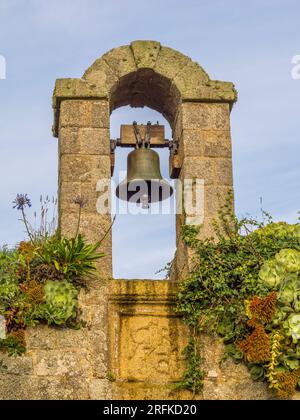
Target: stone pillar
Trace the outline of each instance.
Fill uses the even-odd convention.
[[[94,243],[100,240],[107,234],[99,249],[106,256],[96,262],[97,270],[94,277],[87,279],[89,291],[80,293],[80,308],[82,312],[82,318],[86,323],[86,327],[78,333],[73,332],[75,342],[77,336],[81,334],[81,342],[78,346],[82,355],[86,352],[89,398],[94,399],[105,399],[110,397],[110,383],[107,379],[108,365],[107,332],[108,325],[107,316],[107,308],[109,288],[109,281],[112,277],[112,246],[111,229],[110,197],[106,214],[99,214],[96,208],[98,198],[97,185],[99,180],[104,179],[110,182],[111,174],[109,122],[109,105],[107,100],[79,99],[62,100],[60,105],[59,124],[59,221],[62,235],[71,237],[75,235],[78,219],[79,206],[74,203],[74,197],[81,196],[88,199],[88,203],[82,210],[79,230],[84,236],[88,243]],[[77,363],[82,363],[80,357]]]
[[[83,208],[80,221],[80,231],[90,243],[99,241],[109,229],[111,224],[110,206],[109,204],[107,214],[99,214],[96,209],[98,194],[96,190],[97,182],[101,179],[111,180],[110,158],[109,113],[108,100],[73,100],[63,100],[60,106],[59,132],[59,225],[64,236],[74,236],[76,231],[79,209],[79,205],[74,203],[74,196],[84,196],[88,201],[87,205]],[[105,252],[105,257],[98,262],[98,273],[100,277],[108,278],[112,277],[112,267],[111,232],[109,232],[101,246],[101,251]]]
[[[228,196],[229,192],[233,192],[232,163],[232,158],[230,128],[230,105],[226,103],[203,103],[185,102],[180,107],[177,116],[174,132],[174,140],[178,141],[179,147],[178,152],[181,169],[179,179],[183,183],[187,180],[193,180],[192,185],[193,204],[195,204],[195,180],[199,180],[199,186],[203,181],[203,191],[198,198],[203,206],[203,214],[186,214],[183,204],[183,214],[177,215],[176,226],[177,239],[176,274],[177,280],[181,280],[188,272],[191,267],[191,252],[180,239],[183,224],[201,225],[199,236],[201,238],[214,237],[213,220],[218,220],[218,212]]]

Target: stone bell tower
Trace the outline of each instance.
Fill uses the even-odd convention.
[[[186,264],[187,255],[180,238],[181,226],[186,223],[203,224],[202,235],[206,236],[211,234],[212,221],[232,186],[232,171],[230,125],[230,111],[237,97],[236,91],[232,83],[211,80],[203,68],[189,58],[178,52],[153,41],[135,41],[129,45],[113,49],[94,62],[84,74],[82,79],[57,79],[53,98],[54,116],[54,135],[59,137],[59,213],[62,232],[67,235],[72,235],[78,210],[71,200],[74,195],[83,193],[89,197],[89,205],[83,216],[81,229],[89,240],[96,241],[111,223],[111,213],[99,215],[96,210],[97,195],[96,186],[99,179],[104,178],[109,179],[111,175],[111,158],[109,124],[110,114],[114,109],[126,105],[137,107],[147,106],[161,113],[167,120],[172,128],[173,140],[177,146],[176,151],[170,155],[170,176],[181,180],[188,179],[202,179],[204,184],[204,204],[202,217],[196,217],[192,214],[178,215],[176,223],[177,239],[177,255],[173,280],[178,281]],[[105,245],[106,262],[99,265],[99,272],[107,277],[112,277],[111,248],[111,237],[107,237]]]
[[[127,105],[134,107],[147,106],[161,113],[171,125],[175,147],[170,155],[170,175],[183,181],[187,179],[203,179],[203,210],[201,214],[184,213],[176,215],[177,249],[170,281],[134,280],[112,280],[112,249],[111,232],[101,246],[106,256],[98,262],[97,278],[91,282],[89,291],[80,293],[80,307],[87,326],[78,331],[41,327],[29,329],[27,333],[28,354],[19,362],[18,367],[12,366],[13,375],[7,376],[0,390],[0,398],[6,398],[9,392],[15,392],[17,398],[66,399],[170,399],[193,398],[188,391],[174,391],[173,383],[179,380],[184,368],[183,349],[188,341],[187,333],[178,314],[174,310],[179,281],[185,276],[189,267],[189,253],[179,237],[183,224],[202,224],[201,234],[204,238],[212,234],[212,222],[233,185],[230,128],[230,111],[238,96],[232,83],[211,80],[203,68],[184,55],[155,41],[136,41],[128,45],[113,49],[94,62],[80,79],[57,79],[53,97],[54,119],[53,132],[59,143],[59,221],[62,234],[70,237],[75,233],[78,207],[72,201],[74,196],[83,194],[90,200],[82,213],[80,230],[91,243],[99,240],[111,225],[110,205],[106,213],[100,215],[96,209],[99,192],[97,187],[99,179],[110,179],[113,160],[110,144],[110,114],[116,108]],[[243,366],[236,366],[229,362],[221,369],[218,362],[223,350],[218,343],[203,338],[205,343],[204,356],[208,373],[203,394],[199,398],[216,399],[225,398],[230,399],[264,398],[264,388],[252,382]]]

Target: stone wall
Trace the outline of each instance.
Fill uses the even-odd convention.
[[[17,358],[1,357],[7,367],[6,371],[0,372],[0,399],[171,399],[192,399],[192,394],[188,391],[175,391],[175,384],[180,378],[185,366],[182,351],[188,340],[188,333],[175,309],[178,284],[167,281],[132,280],[112,280],[106,287],[109,291],[108,295],[102,294],[101,290],[88,293],[83,292],[80,299],[86,326],[80,330],[59,329],[42,326],[28,329],[26,335],[28,350],[26,355]],[[207,375],[203,392],[195,399],[269,399],[265,385],[255,383],[251,380],[246,368],[228,361],[219,367],[223,349],[221,344],[203,336],[203,353]],[[108,332],[103,331],[103,323],[108,327]]]

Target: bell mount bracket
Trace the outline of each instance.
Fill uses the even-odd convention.
[[[131,125],[121,125],[120,138],[110,140],[111,162],[111,173],[113,174],[114,169],[115,155],[115,151],[117,147],[143,148],[168,148],[170,151],[170,156],[172,157],[178,153],[178,141],[165,139],[165,133],[164,126],[158,124],[152,124],[149,120],[146,126],[142,124],[139,126],[135,120]]]

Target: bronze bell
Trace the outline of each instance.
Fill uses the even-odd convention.
[[[138,204],[142,204],[143,208],[148,208],[150,203],[162,201],[170,197],[173,193],[173,188],[162,177],[160,169],[160,161],[158,153],[149,148],[143,147],[136,149],[128,154],[127,161],[127,178],[122,181],[118,186],[116,190],[116,194],[119,199],[131,202]]]

